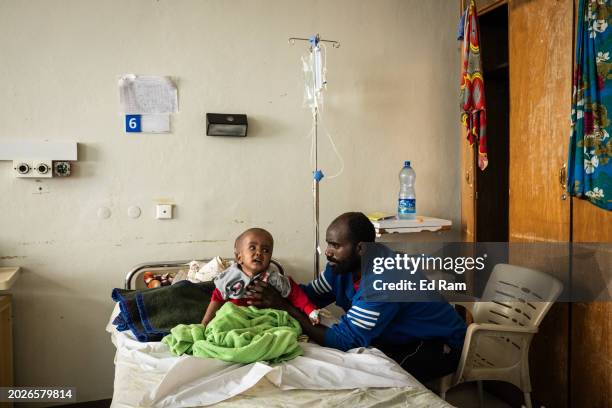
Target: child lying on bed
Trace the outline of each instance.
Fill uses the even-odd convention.
[[[270,268],[273,246],[273,238],[269,232],[260,228],[251,228],[239,235],[235,242],[234,250],[237,262],[223,272],[214,279],[215,288],[201,324],[206,325],[214,318],[216,313],[225,302],[229,301],[240,306],[248,306],[247,300],[245,296],[249,284],[260,279],[266,281],[277,290],[295,306],[307,314],[314,325],[319,323],[319,311],[310,301],[299,285],[290,278],[283,276],[277,271]]]

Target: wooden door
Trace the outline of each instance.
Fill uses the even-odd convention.
[[[461,137],[461,166],[462,170],[461,181],[461,233],[463,242],[476,242],[476,223],[475,210],[476,206],[475,187],[476,183],[474,181],[476,168],[475,159],[475,145],[470,146],[466,139],[466,130],[462,128]]]
[[[612,302],[592,302],[590,303],[572,303],[571,308],[572,317],[570,381],[571,385],[571,405],[577,407],[612,407]],[[573,198],[573,216],[572,229],[574,242],[612,242],[612,212],[601,209],[583,200]],[[602,254],[606,261],[602,265],[608,264],[612,254]],[[573,262],[581,262],[576,257]]]
[[[573,0],[509,0],[510,151],[509,190],[509,242],[568,242],[570,238],[570,199],[562,199],[563,189],[559,180],[559,172],[567,158],[572,79]],[[552,407],[567,407],[568,397],[569,306],[564,302],[553,306],[533,341],[530,356],[534,403]]]
[[[510,126],[510,177],[509,236],[511,241],[532,242],[569,241],[570,223],[570,200],[562,199],[563,189],[559,180],[560,170],[567,160],[572,81],[572,50],[573,5],[572,0],[513,0],[509,4]]]

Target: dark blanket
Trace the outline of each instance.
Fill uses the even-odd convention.
[[[112,299],[120,304],[120,313],[113,322],[119,331],[130,330],[140,342],[159,341],[174,327],[179,324],[185,324],[200,323],[211,298],[214,287],[213,282],[193,283],[186,281],[182,281],[172,285],[152,289],[128,290],[115,288],[112,292]]]

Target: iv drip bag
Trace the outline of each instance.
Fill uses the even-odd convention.
[[[323,77],[323,71],[321,50],[318,45],[312,49],[313,60],[314,82],[315,91],[318,92],[322,90],[325,83]]]
[[[321,50],[320,45],[311,47],[310,52],[302,57],[302,62],[304,74],[304,95],[303,106],[311,108],[320,107],[323,103],[323,94],[322,92],[325,88],[326,83],[325,74],[325,61],[324,50]]]

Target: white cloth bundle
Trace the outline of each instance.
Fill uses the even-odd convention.
[[[173,281],[173,284],[183,280],[188,280],[194,283],[213,281],[215,277],[228,268],[234,263],[233,261],[224,259],[218,256],[206,263],[194,260],[189,263],[189,270],[182,270],[178,272]]]

